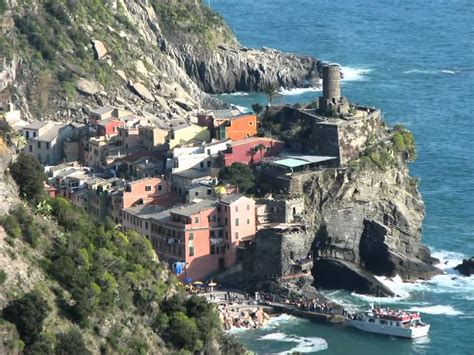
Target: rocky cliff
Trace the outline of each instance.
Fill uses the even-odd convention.
[[[313,208],[308,210],[308,216],[316,233],[313,248],[317,259],[314,270],[317,286],[336,288],[347,288],[347,280],[355,276],[361,268],[371,274],[392,277],[398,275],[405,281],[414,281],[418,279],[428,279],[440,272],[432,266],[434,260],[430,256],[429,250],[421,243],[421,234],[424,215],[424,205],[417,188],[417,181],[408,175],[407,168],[385,170],[375,169],[363,169],[358,171],[352,169],[330,170],[313,176],[304,182],[303,191],[306,195],[309,203]],[[367,292],[378,292],[378,287],[372,288],[369,284]]]
[[[138,113],[155,115],[165,119],[172,117],[187,117],[194,109],[221,105],[207,93],[262,90],[271,85],[290,87],[313,85],[318,79],[318,61],[313,58],[282,53],[271,49],[255,50],[242,47],[220,17],[198,1],[146,0],[107,0],[99,2],[90,0],[75,1],[55,0],[28,1],[24,0],[1,0],[5,3],[0,22],[0,55],[6,59],[7,65],[20,62],[15,79],[4,96],[11,96],[28,116],[82,119],[88,108],[108,104],[129,108]]]

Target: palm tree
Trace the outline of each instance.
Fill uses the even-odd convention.
[[[278,95],[278,87],[275,85],[270,85],[264,90],[267,97],[269,106],[271,106],[274,98]]]
[[[262,113],[263,109],[263,106],[259,103],[254,103],[256,104],[252,104],[252,108],[255,113],[257,116],[258,117],[261,111]]]

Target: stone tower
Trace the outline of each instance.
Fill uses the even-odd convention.
[[[340,86],[340,69],[339,65],[335,64],[331,64],[323,66],[323,97],[328,100],[336,102],[340,100],[341,95]]]
[[[319,105],[320,111],[324,114],[340,114],[344,115],[348,113],[349,105],[347,99],[341,96],[340,82],[341,76],[340,66],[337,64],[326,64],[322,67],[323,81],[323,96],[319,98]]]

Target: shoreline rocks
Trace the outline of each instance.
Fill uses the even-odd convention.
[[[454,269],[456,270],[461,274],[465,276],[470,276],[474,274],[474,257],[470,257],[469,259],[464,259],[461,264],[457,265]]]
[[[230,330],[234,328],[255,329],[264,326],[266,322],[271,318],[261,307],[255,307],[249,306],[249,308],[242,307],[238,305],[237,306],[222,304],[218,308],[221,321],[225,330]]]

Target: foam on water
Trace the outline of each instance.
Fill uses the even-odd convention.
[[[261,340],[270,340],[285,341],[289,341],[284,339],[288,338],[287,337],[287,335],[283,333],[278,332],[276,333],[272,333],[264,335],[259,338]]]
[[[305,94],[305,93],[320,92],[322,91],[322,87],[311,87],[309,88],[294,88],[290,89],[280,88],[279,93],[280,95],[289,96],[295,96]]]
[[[287,351],[280,353],[281,354],[305,353],[311,353],[320,351],[328,349],[328,345],[326,341],[322,338],[314,337],[310,337],[306,338],[298,338],[298,345]]]
[[[409,311],[425,313],[436,315],[444,315],[453,316],[460,315],[464,314],[464,313],[455,309],[451,306],[441,305],[433,305],[435,306],[417,307],[412,307],[408,309]]]
[[[236,105],[231,105],[240,111],[242,113],[246,113],[250,112],[250,109],[248,107]]]
[[[273,317],[271,317],[265,324],[262,328],[273,328],[285,323],[292,321],[298,320],[299,319],[295,317],[287,314],[283,314]]]
[[[247,92],[235,92],[233,93],[225,93],[221,95],[223,96],[247,96],[250,94]]]
[[[311,353],[327,349],[328,345],[325,339],[316,337],[301,337],[293,335],[286,334],[281,332],[275,332],[277,333],[272,333],[261,336],[258,340],[269,341],[273,341],[289,343],[296,343],[295,347],[285,351],[279,353],[281,354],[291,354],[295,352],[302,353]]]
[[[343,74],[343,78],[342,81],[360,81],[367,80],[367,75],[372,72],[372,69],[368,68],[358,68],[345,66],[341,66],[341,70]]]
[[[419,74],[432,75],[445,74],[449,74],[453,75],[458,73],[457,72],[452,70],[442,69],[443,70],[437,69],[412,69],[404,71],[404,74]]]

